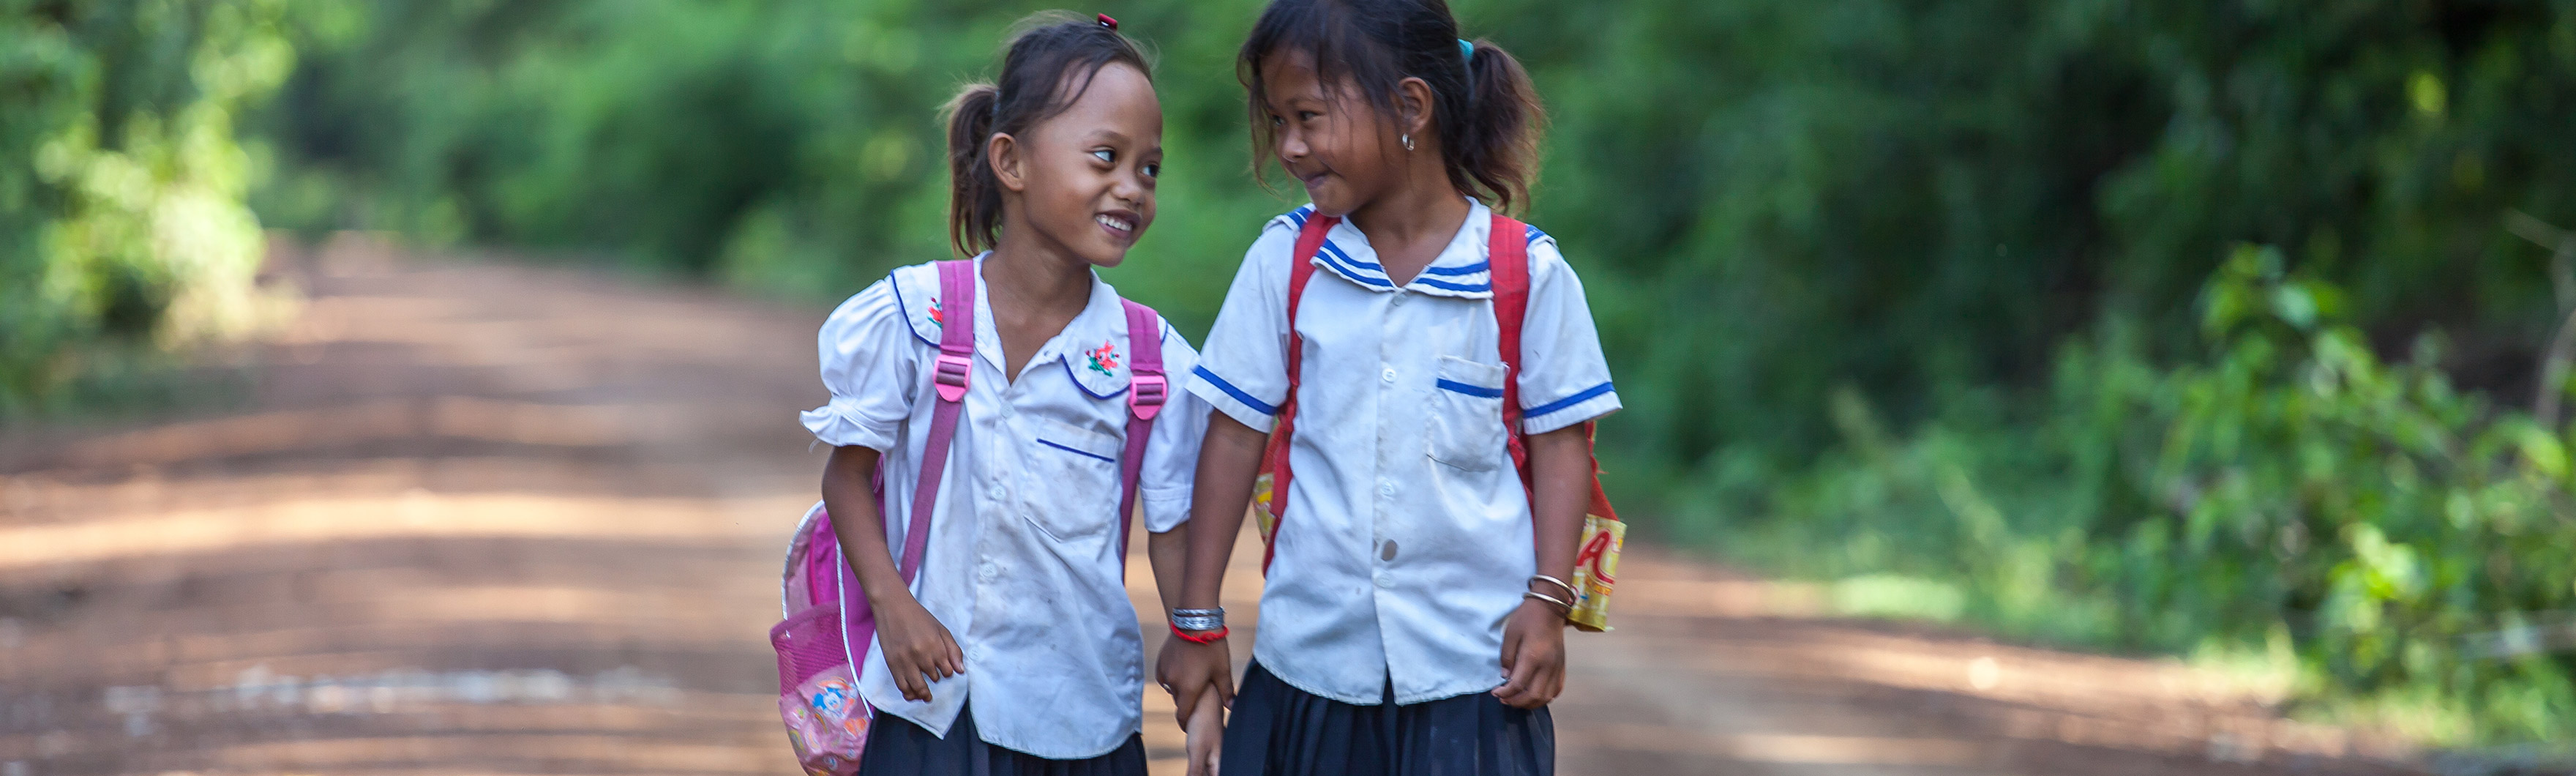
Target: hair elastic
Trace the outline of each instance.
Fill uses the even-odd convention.
[[[1475,47],[1472,42],[1462,38],[1457,40],[1462,53],[1462,59],[1471,62],[1475,53]]]
[[[1096,21],[1102,26],[1112,31],[1118,30],[1118,23],[1116,19],[1104,13],[1096,14]]]

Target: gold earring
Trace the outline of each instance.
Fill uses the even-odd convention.
[[[1409,152],[1414,150],[1415,146],[1409,133],[1401,135],[1401,142],[1404,148]]]

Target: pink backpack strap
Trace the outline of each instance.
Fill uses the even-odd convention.
[[[974,347],[976,292],[975,262],[971,260],[937,261],[941,288],[942,334],[933,377],[937,401],[914,495],[899,570],[908,585],[916,576],[926,549],[930,523],[971,376]]]
[[[966,259],[935,262],[941,284],[942,333],[933,376],[936,404],[906,528],[903,549],[897,559],[901,577],[908,586],[917,576],[926,551],[932,516],[972,373],[976,303],[975,263]],[[850,665],[865,666],[864,658],[875,633],[873,613],[850,565],[841,558],[836,542],[830,545],[841,608],[841,625]],[[876,484],[879,505],[883,505],[883,468],[879,467]]]
[[[1128,328],[1130,362],[1129,421],[1127,426],[1125,450],[1120,462],[1122,497],[1118,514],[1120,558],[1124,558],[1129,545],[1130,526],[1135,512],[1144,453],[1156,418],[1168,399],[1169,388],[1162,355],[1159,316],[1151,308],[1135,302],[1121,299]]]

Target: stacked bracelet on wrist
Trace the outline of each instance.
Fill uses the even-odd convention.
[[[1170,611],[1170,620],[1175,630],[1188,631],[1217,631],[1225,628],[1224,608],[1219,607],[1208,609],[1175,608]]]

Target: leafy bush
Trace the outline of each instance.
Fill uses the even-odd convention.
[[[216,0],[209,2],[47,3],[0,1],[0,413],[31,406],[100,357],[99,343],[148,349],[234,333],[253,323],[261,307],[251,284],[264,248],[257,221],[243,201],[252,177],[252,158],[234,139],[234,113],[284,79],[293,58],[279,24],[285,8],[274,0]]]
[[[1855,393],[1841,393],[1834,412],[1847,444],[1812,469],[1772,478],[1711,477],[1697,514],[1735,555],[1805,576],[1898,580],[1965,600],[1950,611],[2035,637],[2163,651],[2255,651],[2284,638],[2307,674],[2305,691],[2330,714],[2358,714],[2438,740],[2549,739],[2576,731],[2576,661],[2555,653],[2576,602],[2576,570],[2563,561],[2576,536],[2567,435],[2453,388],[2440,370],[2435,339],[2418,341],[2412,363],[2385,364],[2350,323],[2347,295],[2327,283],[2285,273],[2279,251],[2250,247],[2237,250],[2200,294],[2206,357],[2168,372],[2149,367],[2118,328],[2062,350],[2047,401],[2019,407],[1993,393],[1952,397],[1951,412],[1902,441],[1889,437]]]

